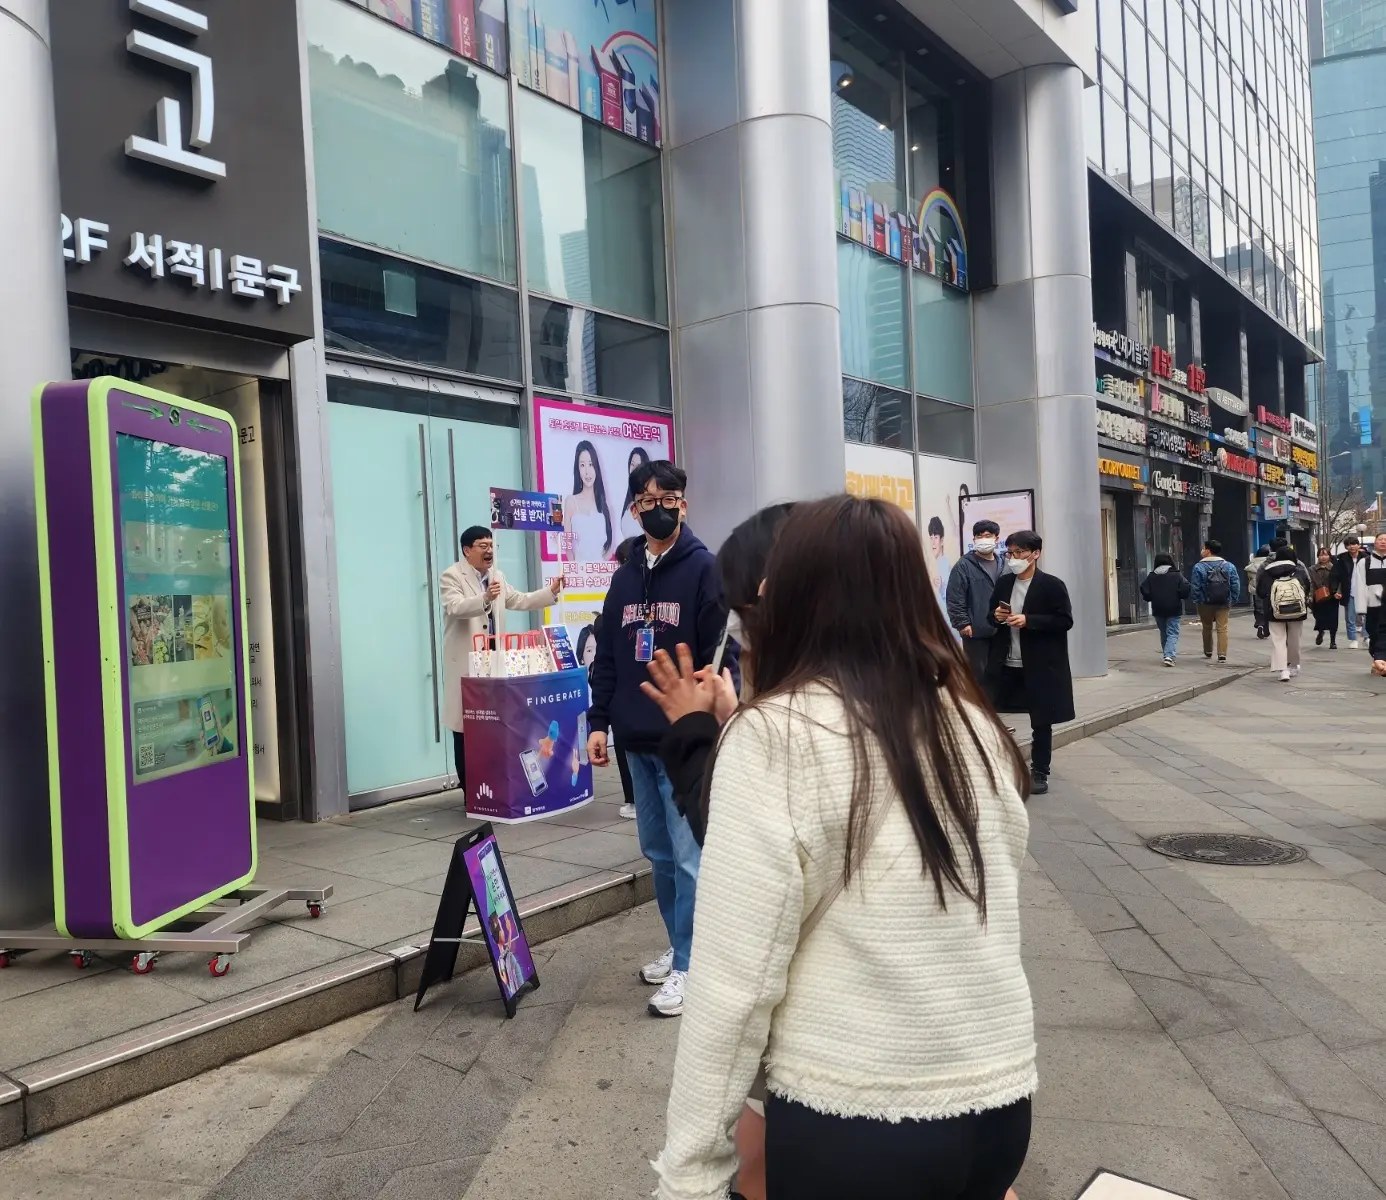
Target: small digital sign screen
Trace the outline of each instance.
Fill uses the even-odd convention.
[[[225,457],[144,437],[117,432],[116,461],[122,543],[125,649],[129,675],[129,722],[135,782],[147,782],[239,756],[236,650],[231,608],[233,600],[228,465]]]

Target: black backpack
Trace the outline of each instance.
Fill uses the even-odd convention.
[[[1216,607],[1227,606],[1230,602],[1231,589],[1227,572],[1229,568],[1227,563],[1223,561],[1209,566],[1204,583],[1204,604]]]

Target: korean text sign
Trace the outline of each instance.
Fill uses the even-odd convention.
[[[556,494],[529,492],[498,488],[491,488],[490,495],[492,528],[525,532],[542,532],[561,531],[563,527],[563,498]]]

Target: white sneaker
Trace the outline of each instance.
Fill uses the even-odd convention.
[[[637,812],[634,804],[629,804],[623,803],[620,807],[619,812],[619,816],[624,819],[633,820],[637,819]]]
[[[662,987],[649,1001],[648,1010],[653,1015],[661,1017],[674,1017],[681,1016],[683,1009],[686,972],[671,970]]]
[[[645,983],[653,985],[663,983],[671,977],[674,952],[671,947],[655,960],[642,967],[639,973],[640,977]]]
[[[1289,682],[1293,678],[1289,669],[1285,669],[1280,674],[1279,679],[1283,682]]]
[[[1301,671],[1301,666],[1297,664],[1290,667],[1289,670],[1291,677],[1297,677]]]
[[[1356,639],[1350,639],[1348,642],[1348,647],[1351,649],[1359,649],[1359,644]]]

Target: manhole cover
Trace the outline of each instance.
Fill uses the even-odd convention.
[[[1146,844],[1151,851],[1170,857],[1212,864],[1236,866],[1256,866],[1286,864],[1302,861],[1308,856],[1304,848],[1271,838],[1251,835],[1208,833],[1173,833],[1150,838]]]

